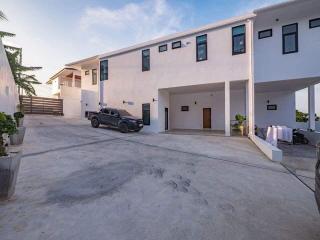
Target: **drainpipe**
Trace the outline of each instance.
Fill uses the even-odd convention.
[[[253,52],[254,44],[254,40],[253,23],[253,19],[248,19],[248,31],[249,39],[248,37],[249,42],[248,46],[250,47],[248,48],[249,54],[249,69],[248,90],[248,107],[249,137],[251,137],[255,135],[255,121],[254,116],[255,118],[254,96],[255,92],[254,87],[254,50]]]

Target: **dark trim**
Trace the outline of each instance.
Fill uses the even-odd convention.
[[[164,45],[160,45],[158,48],[159,53],[160,52],[164,52],[168,50],[167,45],[168,44],[162,44]],[[166,47],[164,48],[166,49],[161,51],[161,48],[164,47]]]
[[[106,58],[105,60],[101,60],[99,66],[100,79],[98,80],[103,81],[108,80],[108,71],[109,73],[108,65],[108,61]],[[107,63],[106,72],[106,77],[104,80],[102,77],[103,72],[101,70],[101,66],[103,62],[106,62]]]
[[[232,55],[236,55],[245,54],[246,52],[246,26],[247,25],[243,24],[238,26],[232,27]],[[234,49],[234,37],[242,36],[243,34],[244,38],[244,52],[235,52]],[[240,27],[241,27],[244,26],[244,33],[242,34],[233,35],[233,29]]]
[[[183,47],[182,46],[182,45],[181,41],[174,41],[176,42],[172,42],[172,49],[175,49]],[[176,47],[173,46],[176,44],[179,43],[180,45]]]
[[[267,29],[265,30],[259,31],[258,34],[258,39],[262,39],[272,37],[273,35],[273,30],[271,29]],[[263,32],[264,34],[266,32],[271,32],[271,35],[269,36],[262,37],[260,36]]]
[[[310,29],[320,27],[320,25],[319,25],[312,27],[311,24],[313,21],[320,21],[320,18],[317,18],[309,20],[309,27]]]
[[[196,39],[196,61],[199,62],[208,60],[208,53],[207,46],[208,48],[207,41],[207,34],[202,34],[204,35],[197,36]],[[199,59],[198,56],[198,47],[202,45],[205,45],[206,53],[206,57],[203,59]],[[206,40],[205,43],[198,43],[198,38],[199,38],[205,36],[206,36]]]
[[[283,55],[294,53],[298,52],[299,51],[298,38],[299,37],[298,32],[298,23],[292,23],[294,24],[290,24],[283,26],[282,27],[282,45]],[[287,36],[291,36],[289,35],[293,35],[295,36],[295,40],[296,48],[294,51],[286,52],[285,51],[285,37]],[[290,33],[284,34],[283,31],[285,27],[292,26],[292,25],[296,25],[296,32],[294,33]]]
[[[150,71],[150,49],[146,49],[142,50],[141,55],[142,53],[142,72],[149,71]],[[148,59],[148,66],[144,66],[144,58],[147,57]],[[144,56],[144,52],[148,52],[148,56]]]

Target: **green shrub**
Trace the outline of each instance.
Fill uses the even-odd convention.
[[[6,115],[5,113],[1,112],[0,113],[0,156],[5,156],[7,155],[4,144],[3,134],[8,134],[10,135],[14,134],[17,130],[16,125],[11,115]]]

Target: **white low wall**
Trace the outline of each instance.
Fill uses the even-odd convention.
[[[81,89],[79,88],[63,86],[61,86],[61,97],[63,100],[63,106],[64,116],[68,118],[80,118],[81,116]]]
[[[296,122],[296,126],[295,128],[306,130],[310,127],[309,126],[308,122]],[[320,121],[316,121],[316,131],[320,132]]]
[[[270,160],[274,161],[278,161],[278,162],[282,161],[283,155],[283,151],[273,146],[269,143],[262,139],[254,135],[252,136],[250,136],[250,138],[256,145]]]
[[[4,112],[8,114],[13,114],[16,110],[17,105],[19,102],[19,98],[17,89],[7,58],[5,50],[2,43],[0,38],[0,112]]]

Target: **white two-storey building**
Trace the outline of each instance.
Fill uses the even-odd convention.
[[[174,34],[126,48],[68,64],[67,66],[81,70],[82,84],[84,84],[84,72],[97,69],[99,85],[95,88],[99,95],[98,99],[91,103],[91,110],[98,109],[99,105],[125,109],[134,115],[142,117],[147,131],[160,132],[172,129],[208,129],[224,131],[227,137],[231,134],[231,124],[237,113],[247,116],[250,136],[254,136],[255,126],[265,128],[269,125],[284,125],[295,129],[295,91],[309,87],[309,112],[311,117],[315,115],[315,90],[314,85],[320,82],[320,0],[308,0],[306,1],[291,1],[256,10],[246,15],[229,19],[188,31]],[[311,118],[309,125],[310,129],[315,129],[315,120]],[[90,78],[87,82],[90,86]]]

